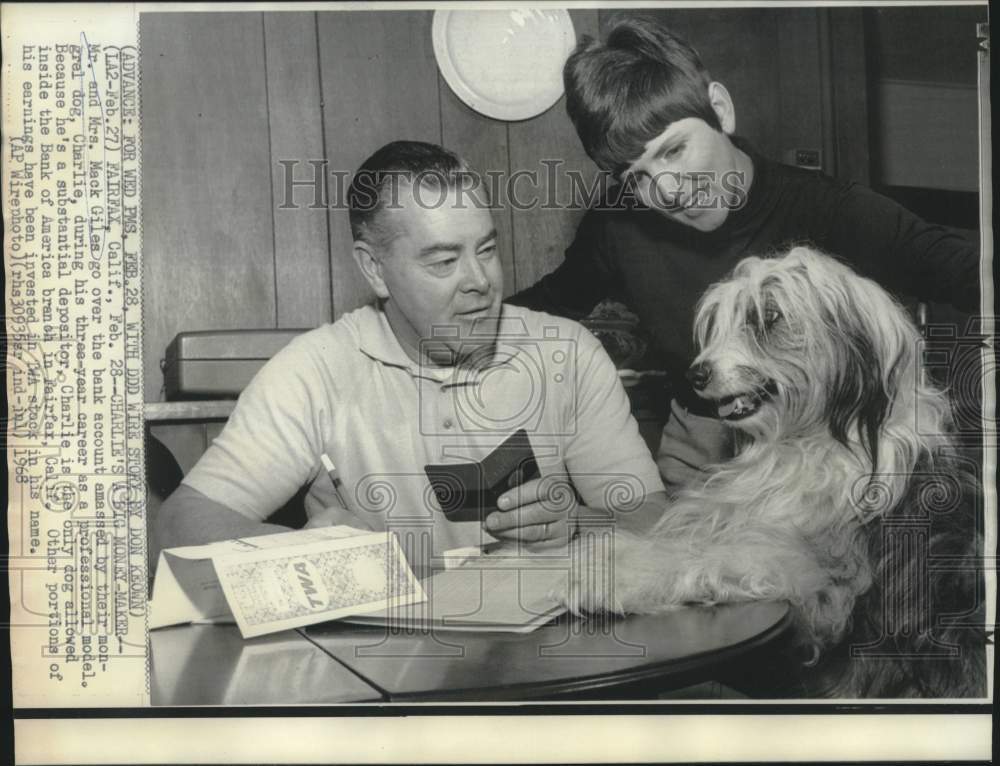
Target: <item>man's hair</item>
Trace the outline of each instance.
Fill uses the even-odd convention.
[[[610,31],[604,44],[588,36],[583,37],[565,64],[564,75],[567,111],[587,153],[599,167],[618,176],[644,152],[646,143],[661,134],[673,121],[695,116],[719,131],[722,127],[707,95],[711,80],[696,51],[686,42],[652,20],[635,18],[618,22]]]
[[[465,161],[449,150],[434,144],[415,141],[394,141],[382,147],[364,161],[353,177],[348,192],[349,217],[353,238],[373,244],[381,243],[384,234],[379,227],[379,213],[389,204],[398,203],[400,184],[407,184],[436,189],[470,188],[476,180],[473,172]]]

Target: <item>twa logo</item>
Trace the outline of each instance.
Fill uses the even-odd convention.
[[[323,584],[321,575],[314,565],[307,561],[300,561],[289,564],[288,574],[292,592],[300,605],[310,610],[318,610],[326,608],[329,601],[329,596]]]

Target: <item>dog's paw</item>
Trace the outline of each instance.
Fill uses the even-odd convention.
[[[633,587],[629,563],[630,553],[639,544],[639,539],[620,532],[602,531],[586,531],[572,541],[569,551],[570,555],[567,576],[551,596],[575,614],[590,613],[610,613],[623,614],[629,611]]]

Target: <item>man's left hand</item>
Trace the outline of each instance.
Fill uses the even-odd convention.
[[[498,499],[498,510],[488,515],[485,521],[485,530],[500,540],[516,540],[524,542],[560,544],[568,542],[571,532],[571,521],[579,507],[573,487],[565,477],[548,476],[526,482],[503,493]]]

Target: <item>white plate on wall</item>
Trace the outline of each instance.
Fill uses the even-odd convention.
[[[571,18],[566,10],[517,8],[505,10],[437,10],[434,14],[432,28],[433,46],[439,69],[453,92],[465,103],[477,112],[497,120],[514,121],[525,120],[543,113],[557,102],[563,92],[562,68],[577,42]]]

